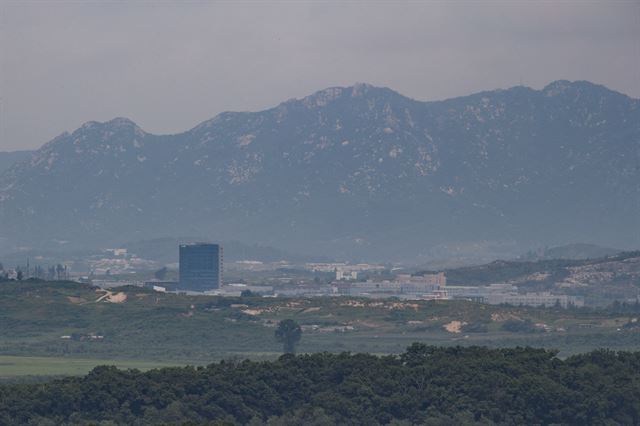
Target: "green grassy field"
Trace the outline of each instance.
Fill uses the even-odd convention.
[[[128,369],[148,370],[154,368],[173,366],[179,364],[151,362],[147,362],[139,360],[110,360],[94,359],[72,358],[46,357],[4,356],[0,355],[0,379],[9,379],[20,376],[46,376],[79,375],[85,374],[96,366],[101,365],[114,365],[119,368]]]
[[[558,349],[561,357],[602,347],[620,350],[640,350],[640,327],[625,327],[637,314],[624,314],[600,310],[566,310],[558,308],[538,309],[522,307],[493,306],[465,301],[424,301],[372,300],[338,297],[295,299],[248,297],[232,298],[163,294],[140,288],[123,288],[110,293],[78,283],[25,281],[0,283],[0,356],[29,357],[24,360],[0,361],[0,377],[12,374],[68,374],[87,371],[94,365],[106,363],[145,368],[169,364],[206,364],[228,358],[272,359],[280,355],[281,347],[273,337],[276,323],[285,318],[292,318],[303,326],[303,337],[298,348],[299,352],[365,352],[381,354],[399,353],[415,341],[435,345],[533,346]],[[537,327],[532,333],[505,331],[504,325],[509,320],[528,321]]]

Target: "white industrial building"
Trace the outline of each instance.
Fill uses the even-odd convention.
[[[483,300],[489,304],[506,304],[518,306],[545,307],[551,307],[559,305],[564,308],[571,306],[581,307],[584,306],[584,298],[579,296],[559,295],[548,292],[543,292],[539,293],[513,294],[498,294],[500,293],[486,295]]]

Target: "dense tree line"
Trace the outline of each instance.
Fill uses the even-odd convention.
[[[113,367],[98,367],[84,377],[62,379],[43,384],[0,385],[0,424],[29,424],[52,425],[77,424],[125,424],[129,425],[170,424],[326,425],[335,424],[358,425],[392,424],[396,425],[531,424],[640,424],[640,352],[616,352],[601,350],[561,360],[551,351],[527,348],[491,349],[480,347],[458,347],[444,348],[413,344],[403,355],[379,357],[367,354],[340,354],[284,355],[277,360],[268,362],[226,361],[204,367],[166,368],[144,372],[119,370]]]

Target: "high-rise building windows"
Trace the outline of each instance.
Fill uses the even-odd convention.
[[[185,244],[179,246],[179,279],[180,283],[179,287],[181,290],[202,291],[220,288],[222,284],[223,262],[223,255],[222,246],[217,244],[199,243]]]

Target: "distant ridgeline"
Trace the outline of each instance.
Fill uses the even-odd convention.
[[[499,260],[483,265],[446,269],[448,283],[455,285],[480,285],[517,280],[521,283],[526,282],[527,277],[534,281],[531,277],[535,275],[538,282],[549,283],[559,283],[571,276],[571,272],[579,271],[584,269],[594,273],[592,277],[582,277],[584,287],[595,281],[599,283],[615,284],[611,281],[625,281],[634,287],[640,280],[640,251],[630,251],[593,259],[554,259],[531,261],[514,260],[510,261]],[[539,278],[541,274],[547,275],[544,279]],[[608,272],[605,274],[597,274],[593,272]]]
[[[402,355],[381,357],[364,354],[319,354],[298,356],[286,355],[273,362],[225,361],[205,367],[167,368],[146,372],[118,370],[114,367],[97,367],[85,377],[71,378],[35,385],[0,385],[0,424],[134,424],[138,425],[171,424],[329,425],[334,424],[368,425],[392,424],[620,424],[640,424],[640,352],[623,352],[597,351],[561,360],[553,352],[537,349],[436,348],[413,343]]]
[[[588,82],[555,81],[539,91],[520,86],[436,102],[419,102],[387,89],[363,84],[326,89],[302,99],[291,100],[261,112],[225,112],[183,133],[159,136],[147,133],[130,120],[121,117],[104,123],[89,122],[71,133],[62,134],[0,173],[0,244],[7,246],[32,246],[50,241],[104,245],[167,236],[196,235],[221,241],[234,240],[338,258],[358,257],[381,260],[414,259],[444,247],[462,248],[512,244],[515,251],[552,244],[583,241],[630,249],[640,246],[637,189],[640,180],[637,157],[640,134],[640,101]]]

